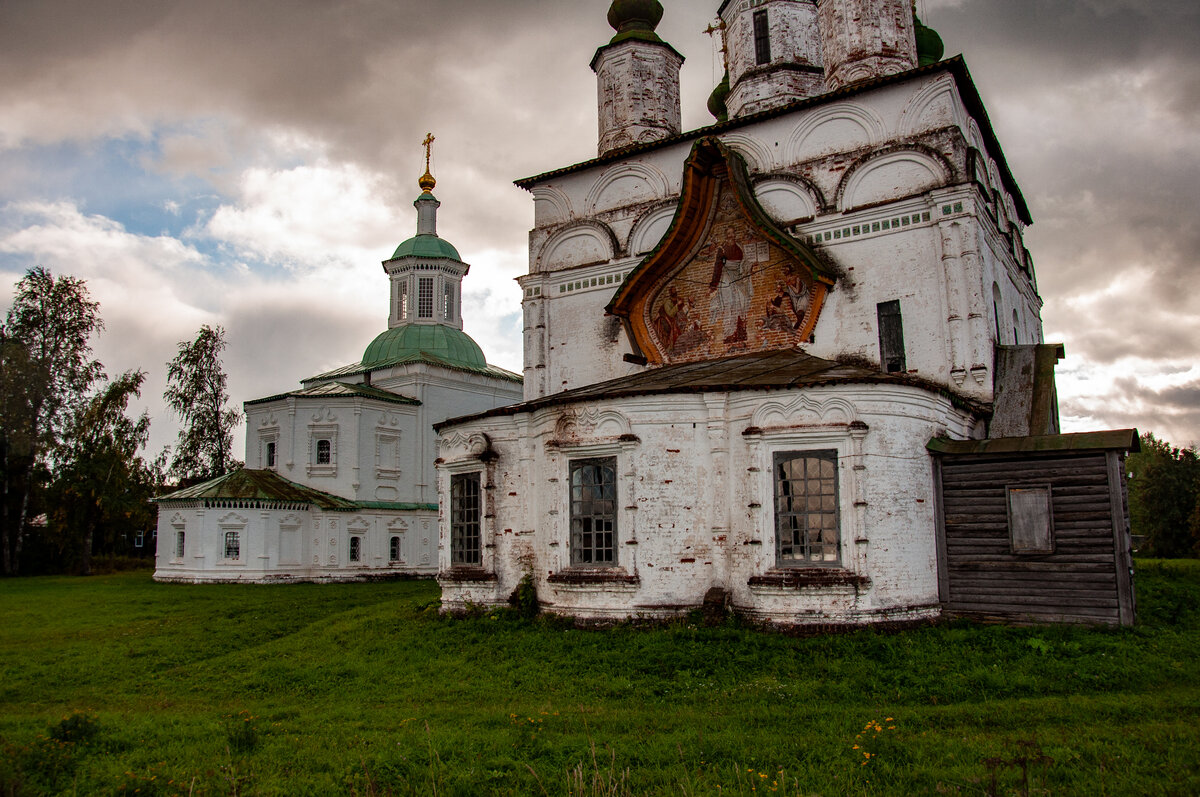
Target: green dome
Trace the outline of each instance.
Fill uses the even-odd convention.
[[[707,107],[710,113],[716,118],[717,122],[723,122],[728,121],[728,112],[726,103],[730,90],[730,82],[729,73],[726,72],[723,79],[714,90],[710,96],[707,103]]]
[[[941,37],[933,29],[923,25],[919,19],[914,16],[914,21],[918,66],[927,66],[938,62],[942,59],[945,49]]]
[[[663,17],[664,10],[659,0],[613,0],[607,15],[608,22],[617,33],[611,43],[617,43],[631,38],[655,42],[661,41],[654,32]]]
[[[416,236],[401,243],[393,255],[393,259],[403,257],[446,258],[461,261],[458,251],[448,242],[435,235],[426,234]]]
[[[487,368],[486,360],[478,344],[462,331],[452,327],[436,324],[405,324],[388,330],[377,337],[367,348],[363,356],[362,365],[369,368],[404,359],[415,360],[426,355],[446,364],[471,370],[482,370]]]

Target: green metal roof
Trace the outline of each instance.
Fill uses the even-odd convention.
[[[437,363],[477,371],[487,370],[487,364],[482,351],[476,342],[463,332],[453,327],[437,324],[405,324],[388,330],[381,334],[367,347],[362,360],[363,367],[368,369],[403,360],[422,359],[417,355],[427,355]]]
[[[392,259],[407,257],[442,258],[455,260],[461,262],[461,257],[453,245],[437,236],[430,234],[421,234],[413,237],[401,243],[395,252]]]
[[[360,384],[337,382],[328,382],[308,388],[244,402],[244,406],[252,406],[288,398],[363,397],[392,403],[416,406],[422,404],[418,400],[382,389]]]
[[[268,504],[313,504],[322,509],[350,511],[359,507],[355,502],[318,490],[291,482],[273,471],[242,469],[203,483],[186,488],[155,499],[159,502],[184,501],[216,501],[225,500],[256,501]]]

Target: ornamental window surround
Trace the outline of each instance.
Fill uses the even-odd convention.
[[[773,456],[774,511],[776,534],[776,566],[783,568],[826,566],[840,566],[841,560],[838,473],[838,452],[834,450],[778,451]]]
[[[309,456],[307,470],[309,476],[336,476],[338,460],[338,426],[334,424],[314,424],[309,426]]]
[[[482,519],[483,497],[481,472],[456,473],[451,476],[450,507],[450,528],[451,566],[470,566],[477,567],[482,565]]]
[[[572,567],[614,567],[618,565],[617,483],[616,479],[617,463],[616,456],[573,460],[569,464],[570,542],[570,559]]]

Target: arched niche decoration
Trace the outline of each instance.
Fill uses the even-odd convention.
[[[536,186],[531,191],[534,199],[535,217],[535,226],[539,227],[555,225],[565,223],[571,219],[573,215],[570,199],[564,192],[553,186]]]
[[[722,142],[743,157],[750,172],[756,174],[760,174],[774,171],[776,168],[774,152],[763,141],[742,133],[730,133],[721,136]]]
[[[619,251],[619,245],[611,229],[606,225],[593,221],[579,221],[559,231],[546,243],[538,259],[539,271],[550,271],[608,261],[613,259]]]
[[[633,255],[644,255],[654,249],[665,235],[669,228],[675,213],[676,200],[665,200],[644,212],[636,221],[630,235],[628,247],[628,252]]]
[[[631,344],[649,363],[690,362],[721,358],[743,352],[794,348],[808,340],[836,274],[811,248],[782,231],[755,198],[743,158],[716,138],[707,137],[697,140],[685,164],[681,196],[671,226],[658,246],[629,274],[606,310],[624,320]]]
[[[766,402],[757,408],[751,422],[752,426],[765,430],[801,426],[833,426],[848,425],[859,420],[856,408],[852,402],[840,397],[833,397],[821,400],[806,395],[802,395],[791,401],[775,400]]]
[[[631,425],[627,417],[615,410],[609,409],[602,410],[595,407],[581,407],[566,410],[559,417],[555,425],[555,439],[559,442],[567,441],[575,442],[618,438],[632,434]]]
[[[788,139],[785,150],[786,162],[797,163],[828,154],[876,146],[887,138],[886,126],[881,118],[870,109],[854,103],[843,103],[815,111],[803,119],[792,132]]]
[[[961,127],[960,105],[956,100],[955,85],[953,79],[948,75],[943,75],[919,90],[911,97],[900,117],[899,135],[903,138],[909,138],[925,132],[951,127]]]
[[[875,152],[854,164],[847,172],[838,190],[838,209],[844,212],[854,208],[883,203],[921,194],[951,182],[953,171],[948,163],[933,151],[908,145]]]
[[[824,201],[818,189],[809,182],[791,175],[768,175],[755,180],[754,187],[755,197],[764,210],[781,226],[787,226],[801,219],[808,219],[817,215],[824,205]]]
[[[662,198],[669,194],[669,182],[664,174],[656,168],[648,164],[633,162],[619,164],[608,169],[594,183],[585,200],[585,209],[589,215],[607,210]]]

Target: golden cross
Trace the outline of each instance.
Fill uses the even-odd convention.
[[[427,135],[422,143],[426,150],[426,171],[429,172],[431,152],[431,145],[436,140],[432,133],[427,133]]]

